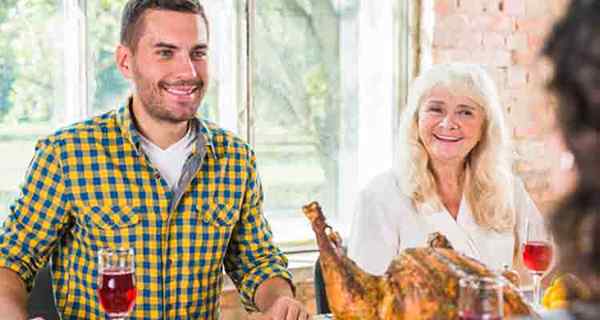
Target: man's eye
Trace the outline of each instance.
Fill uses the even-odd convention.
[[[207,52],[205,51],[194,51],[192,54],[192,58],[195,59],[201,59],[207,56]]]
[[[168,58],[172,57],[173,54],[172,51],[168,50],[160,50],[156,53],[162,58]]]

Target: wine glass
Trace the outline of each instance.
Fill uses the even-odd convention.
[[[553,257],[553,249],[551,235],[540,228],[536,228],[528,219],[526,222],[526,228],[525,237],[522,250],[523,263],[533,277],[533,305],[538,308],[540,307],[541,289],[541,279],[544,273],[548,270],[551,265]]]
[[[459,319],[464,320],[499,320],[503,318],[504,309],[503,302],[503,283],[495,278],[487,277],[478,277],[470,276],[459,280],[459,287],[458,310]]]
[[[101,249],[98,253],[99,282],[97,291],[100,301],[101,306],[105,311],[108,319],[115,320],[121,320],[125,319],[133,308],[137,293],[135,283],[134,249]]]

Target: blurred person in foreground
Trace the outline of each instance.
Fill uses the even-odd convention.
[[[116,64],[123,76],[132,82],[132,96],[115,110],[60,130],[39,142],[20,194],[0,232],[0,319],[25,319],[27,294],[38,269],[51,262],[55,301],[63,319],[97,319],[105,317],[96,294],[99,276],[96,255],[101,248],[133,248],[135,252],[135,271],[137,290],[135,306],[128,319],[219,319],[219,297],[223,288],[223,268],[227,272],[240,292],[246,310],[263,312],[260,319],[309,319],[306,310],[294,297],[286,259],[273,243],[270,228],[262,213],[263,196],[253,151],[245,142],[212,123],[195,116],[208,86],[209,24],[203,8],[197,0],[129,0],[123,10],[120,42],[116,50]]]
[[[545,319],[600,319],[600,0],[576,1],[570,4],[564,17],[558,22],[547,39],[543,53],[549,58],[554,68],[554,74],[548,86],[559,98],[558,116],[565,144],[574,158],[575,170],[575,184],[573,190],[551,216],[551,227],[558,249],[558,267],[561,271],[574,273],[588,289],[584,294],[575,294],[581,288],[568,287],[568,308],[546,314]]]
[[[438,232],[447,237],[453,247],[497,270],[512,266],[515,259],[520,260],[520,242],[524,237],[526,219],[539,232],[545,232],[541,216],[520,180],[512,174],[512,152],[509,133],[494,83],[482,67],[472,64],[453,63],[434,66],[416,78],[410,89],[407,105],[401,114],[400,137],[393,169],[374,178],[360,194],[348,246],[349,257],[372,274],[383,274],[393,258],[406,248],[426,246],[429,233]]]

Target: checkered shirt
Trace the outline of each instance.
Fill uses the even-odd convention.
[[[254,153],[246,143],[211,123],[200,119],[195,120],[198,136],[194,149],[186,162],[177,188],[171,190],[140,148],[140,137],[131,118],[129,101],[121,108],[63,129],[39,142],[20,194],[0,232],[0,266],[11,269],[18,273],[30,289],[37,269],[51,261],[55,299],[63,319],[105,319],[96,292],[98,285],[97,254],[100,248],[133,248],[135,252],[135,275],[138,295],[130,319],[217,319],[219,315],[219,297],[223,284],[223,267],[240,291],[242,302],[247,309],[254,309],[253,297],[257,286],[264,280],[276,276],[291,280],[286,259],[273,243],[270,228],[262,213],[262,190],[257,173]]]

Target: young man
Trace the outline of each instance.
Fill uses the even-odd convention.
[[[294,299],[285,257],[273,244],[270,229],[262,214],[262,192],[256,169],[254,153],[247,144],[212,123],[196,118],[195,114],[208,85],[209,24],[198,0],[131,0],[125,5],[121,28],[121,42],[116,51],[116,61],[121,74],[133,82],[133,96],[116,110],[61,130],[39,142],[24,185],[0,234],[0,316],[4,319],[24,319],[27,292],[38,269],[51,260],[56,303],[64,319],[92,319],[105,317],[96,294],[99,278],[96,257],[101,248],[132,248],[135,252],[135,275],[137,290],[135,306],[128,319],[218,319],[223,266],[239,289],[246,309],[263,312],[265,319],[308,319],[309,315],[301,304]]]

